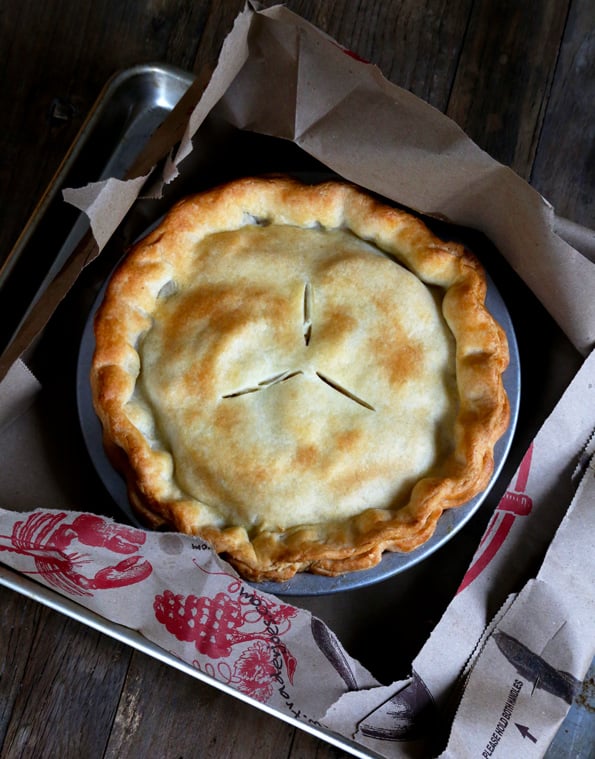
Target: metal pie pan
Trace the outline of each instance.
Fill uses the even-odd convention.
[[[320,596],[365,587],[387,579],[417,564],[446,544],[468,521],[481,506],[499,475],[509,452],[516,425],[520,400],[520,366],[518,346],[511,318],[504,301],[489,275],[486,306],[507,334],[511,360],[503,378],[511,409],[509,426],[494,449],[494,470],[487,488],[464,505],[444,512],[432,537],[424,544],[410,553],[385,553],[378,565],[370,569],[347,573],[336,577],[329,577],[307,573],[300,573],[284,583],[265,582],[257,584],[258,589],[276,595],[291,596]],[[77,397],[78,411],[82,432],[90,457],[101,480],[118,507],[132,524],[142,527],[130,506],[124,481],[108,460],[102,442],[102,429],[93,407],[89,377],[94,346],[93,319],[104,293],[104,288],[99,293],[85,325],[80,345],[77,368]]]

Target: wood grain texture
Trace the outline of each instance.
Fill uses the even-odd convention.
[[[377,65],[388,79],[412,92],[441,110],[445,110],[462,49],[472,3],[468,0],[445,1],[428,0],[421,2],[399,2],[378,0],[366,3],[357,3],[344,0],[333,5],[330,15],[328,3],[320,3],[318,10],[311,18],[313,22],[342,44],[363,58]],[[307,15],[306,3],[288,3],[289,7],[302,15]]]
[[[115,718],[104,759],[118,759],[150,756],[169,757],[171,747],[175,746],[176,756],[233,756],[231,750],[242,750],[242,756],[251,759],[269,755],[283,757],[289,755],[292,739],[292,729],[230,696],[170,668],[136,651],[133,656]],[[251,727],[251,741],[245,741],[244,727],[248,723]],[[147,682],[151,682],[151,688],[147,688]]]
[[[595,194],[593,190],[595,174],[595,4],[590,0],[576,0],[571,6],[558,56],[555,74],[539,141],[539,147],[531,176],[531,183],[549,200],[560,215],[591,228],[595,227]]]
[[[12,694],[10,720],[6,727],[0,756],[5,757],[101,756],[98,752],[105,744],[113,721],[117,703],[114,696],[121,691],[131,653],[129,649],[78,623],[45,608],[37,607],[30,631],[25,627],[22,632],[30,632],[23,642],[27,645],[25,657],[20,640],[3,641],[2,656],[8,654],[6,666],[10,666],[12,652],[20,654],[19,660],[28,662],[18,678],[18,690]],[[17,605],[11,600],[10,604],[16,611]],[[6,612],[3,604],[2,615],[3,619]]]
[[[377,65],[384,75],[449,114],[484,149],[531,181],[562,214],[588,225],[595,225],[595,136],[592,124],[595,95],[595,10],[592,0],[502,0],[288,0],[287,6],[334,37],[340,44]],[[347,754],[200,682],[12,592],[0,587],[0,759],[40,758],[203,757],[282,759],[339,759]],[[213,70],[223,41],[245,0],[95,0],[89,3],[78,0],[0,0],[0,266],[54,173],[106,81],[120,69],[151,61],[166,62],[199,73]],[[387,646],[397,641],[410,657],[435,622],[411,599],[383,619],[359,621],[361,630],[373,623]],[[415,631],[400,623],[402,613],[415,622]],[[423,583],[433,564],[427,563],[418,575]],[[85,487],[84,471],[71,486]],[[56,449],[52,455],[68,457],[68,449]],[[88,487],[96,487],[89,472]],[[58,327],[68,336],[67,324]],[[362,647],[355,654],[368,655]]]
[[[460,58],[447,112],[481,147],[502,163],[511,167],[524,178],[529,179],[556,64],[560,40],[563,33],[568,3],[558,0],[519,3],[513,0],[494,3],[489,0],[480,0],[473,7],[463,53]]]
[[[3,745],[14,715],[15,702],[18,698],[38,624],[42,610],[39,605],[0,586],[0,746]]]

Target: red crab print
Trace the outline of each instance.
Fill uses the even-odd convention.
[[[92,595],[94,590],[117,588],[140,582],[153,572],[150,563],[141,556],[135,555],[146,540],[146,535],[140,530],[112,523],[98,516],[87,514],[78,515],[72,522],[68,522],[66,512],[34,512],[23,521],[15,522],[11,536],[0,536],[0,551],[8,551],[33,558],[37,572],[49,583],[73,595]],[[74,541],[92,547],[104,548],[115,554],[129,556],[116,564],[102,568],[90,577],[81,571],[85,564],[90,564],[90,556],[69,549]]]

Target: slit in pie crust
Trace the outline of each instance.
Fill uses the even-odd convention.
[[[96,347],[92,362],[91,386],[108,456],[125,477],[132,506],[146,524],[203,537],[247,579],[285,581],[302,570],[332,576],[377,565],[384,551],[411,551],[429,539],[443,510],[461,505],[486,488],[493,469],[493,447],[508,425],[509,407],[501,376],[508,363],[507,337],[485,307],[486,277],[475,256],[460,245],[440,240],[415,216],[384,204],[354,186],[339,181],[307,186],[285,177],[242,179],[177,203],[158,227],[132,249],[113,276],[95,320]]]

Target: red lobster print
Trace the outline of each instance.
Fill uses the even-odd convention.
[[[532,454],[532,445],[528,450],[520,464],[513,492],[511,489],[504,494],[480,543],[475,559],[467,571],[457,592],[461,592],[477,578],[486,568],[495,556],[507,537],[516,518],[520,516],[526,516],[531,513],[533,505],[531,498],[523,492],[526,488],[530,470]]]
[[[23,521],[15,522],[11,536],[0,535],[0,551],[8,551],[33,558],[38,573],[49,583],[72,595],[93,595],[93,591],[121,587],[140,582],[152,573],[151,564],[141,556],[135,555],[146,540],[145,532],[137,529],[112,523],[100,517],[89,514],[78,515],[72,522],[65,521],[68,515],[63,512],[41,512],[34,512]],[[116,564],[102,568],[91,577],[81,571],[84,565],[93,561],[90,557],[74,550],[68,551],[74,541],[87,546],[108,549],[111,553],[129,556]]]
[[[289,679],[292,683],[297,661],[279,638],[290,626],[289,619],[297,614],[297,610],[290,606],[273,603],[253,594],[249,597],[258,599],[258,616],[255,618],[255,607],[248,601],[234,598],[221,591],[213,597],[175,594],[170,590],[165,590],[163,594],[155,597],[154,608],[156,617],[179,641],[192,642],[200,653],[212,659],[230,656],[235,645],[249,643],[262,645],[254,645],[239,658],[246,680],[251,669],[253,682],[261,681],[264,673],[268,671],[271,679],[274,674],[274,660],[284,662]],[[241,630],[245,625],[252,627],[256,621],[260,629]]]

